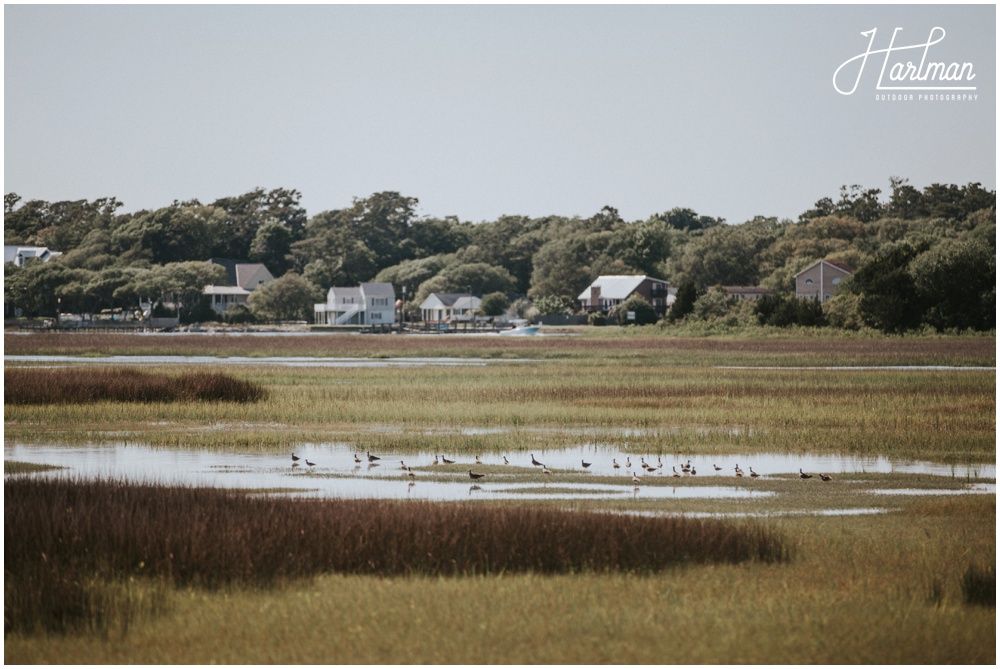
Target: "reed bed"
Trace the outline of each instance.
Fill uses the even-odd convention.
[[[789,555],[779,536],[759,526],[701,519],[632,517],[515,506],[489,506],[359,500],[291,500],[207,489],[162,487],[106,481],[38,480],[16,476],[5,481],[5,631],[70,630],[107,615],[100,602],[119,602],[121,597],[98,598],[94,583],[129,583],[129,579],[142,578],[175,586],[221,587],[228,585],[270,586],[323,573],[458,576],[532,572],[542,574],[593,572],[651,573],[683,564],[785,561]]]
[[[122,334],[76,333],[40,333],[5,337],[6,354],[92,355],[191,355],[267,357],[273,356],[358,357],[447,357],[603,360],[609,365],[633,360],[656,366],[715,365],[995,365],[996,351],[995,336],[860,336],[849,333],[791,333],[781,331],[762,336],[675,337],[654,328],[575,328],[573,337],[500,337],[453,335],[425,336],[359,335],[268,336],[155,334],[139,336]]]
[[[5,405],[24,404],[86,404],[105,401],[146,403],[195,401],[202,402],[255,402],[267,396],[262,385],[219,373],[192,372],[175,376],[159,373],[152,373],[131,369],[36,369],[14,368],[4,370],[4,391]]]

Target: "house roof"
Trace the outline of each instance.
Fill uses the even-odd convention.
[[[818,260],[794,275],[793,278],[796,278],[800,275],[810,270],[820,264],[823,263],[846,273],[851,274],[856,270],[852,266],[845,262],[838,260]]]
[[[600,287],[601,299],[627,299],[646,279],[667,285],[667,281],[643,275],[602,275],[597,278],[587,289],[578,296],[579,300],[590,299],[592,287]]]
[[[203,294],[208,295],[250,295],[249,291],[238,286],[226,286],[206,285],[203,290]]]
[[[11,262],[17,263],[18,255],[23,260],[33,258],[40,258],[44,261],[62,254],[60,252],[52,251],[46,247],[32,246],[4,245],[4,263]]]
[[[757,286],[723,286],[723,289],[730,294],[766,294],[773,293],[773,290]]]
[[[211,258],[208,262],[222,266],[226,270],[227,278],[227,284],[235,286],[241,286],[245,288],[250,289],[257,287],[255,283],[251,285],[255,276],[262,273],[266,281],[275,279],[266,266],[260,263],[251,263],[244,260],[240,260],[220,258]]]
[[[395,292],[391,283],[385,282],[364,282],[360,284],[361,291],[364,295],[370,297],[386,297],[395,298]]]
[[[427,298],[420,306],[424,309],[435,308],[443,308],[466,309],[479,307],[480,299],[468,293],[432,293]]]

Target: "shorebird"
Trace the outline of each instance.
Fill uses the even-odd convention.
[[[481,457],[477,455],[475,458],[475,464],[483,464],[480,458]]]
[[[470,468],[468,472],[471,479],[475,481],[480,479],[484,477],[485,475],[486,474],[473,473]]]
[[[585,461],[581,460],[582,467],[586,469],[587,468],[589,468],[592,464]]]
[[[800,467],[800,478],[805,479],[809,479],[813,477],[811,476],[813,475],[804,473]]]
[[[641,479],[637,476],[635,472],[633,472],[632,481],[637,484],[641,483]]]
[[[433,465],[438,465],[439,463],[439,459],[437,455],[435,455]]]
[[[505,465],[509,465],[509,462],[505,455],[504,457],[503,455],[503,460]]]
[[[696,475],[696,471],[694,466],[692,466],[690,470],[690,474],[693,476]]]
[[[674,467],[672,467],[674,477],[680,477],[681,475],[677,470],[675,465]]]
[[[713,467],[715,471],[721,471],[722,469],[723,468],[715,464],[713,464]]]
[[[404,471],[408,469],[407,465],[405,465],[405,462],[401,460],[400,462],[401,464],[401,470],[405,470]]]
[[[293,462],[295,462],[299,460],[300,458],[294,452],[291,454],[291,458]]]
[[[540,466],[544,467],[543,463],[540,462],[536,460],[533,454],[531,454],[531,463],[535,466]]]
[[[613,458],[613,468],[617,470],[618,469],[622,466]]]
[[[442,455],[441,457],[441,461],[445,464],[454,464],[454,462],[453,460],[449,460]]]
[[[306,459],[305,461],[308,466],[310,467],[314,467],[316,463],[314,463]]]
[[[737,463],[735,467],[735,475],[738,477],[742,477],[745,475],[744,474],[743,470],[739,468]]]
[[[822,473],[819,475],[822,481],[832,481],[833,477],[829,475],[823,474]]]
[[[691,461],[689,460],[683,465],[682,466],[682,472],[687,473],[690,471],[691,467]]]
[[[407,475],[411,478],[415,478],[416,474],[412,471],[412,468],[408,467],[407,468]]]
[[[754,478],[756,478],[760,476],[759,473],[755,472],[750,466],[750,476]]]
[[[627,456],[626,461],[626,468],[631,468],[632,465],[631,464],[630,457]]]
[[[660,469],[663,467],[662,459],[659,457],[658,456],[658,461],[657,468]]]
[[[543,474],[551,475],[553,473],[547,467],[543,465],[542,468]]]
[[[360,464],[362,463],[362,459],[356,454],[354,454],[354,460],[356,464]]]
[[[374,462],[381,459],[380,458],[380,457],[370,454],[370,452],[366,452],[367,457],[369,462]]]

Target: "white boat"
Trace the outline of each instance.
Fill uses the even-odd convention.
[[[530,325],[527,321],[523,321],[516,324],[516,327],[510,330],[501,331],[499,334],[503,336],[532,336],[538,334],[540,326],[536,325]]]

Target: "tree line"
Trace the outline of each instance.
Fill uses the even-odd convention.
[[[933,184],[921,190],[895,177],[885,198],[880,189],[844,186],[837,197],[823,198],[794,221],[760,216],[737,225],[684,208],[676,208],[628,222],[610,205],[588,217],[506,215],[483,223],[417,215],[418,199],[389,191],[354,199],[350,207],[307,215],[298,190],[262,188],[205,204],[194,199],[156,209],[121,214],[122,203],[114,198],[65,202],[25,201],[13,192],[4,197],[5,244],[44,246],[63,253],[50,262],[5,267],[5,301],[31,316],[135,307],[139,300],[181,302],[189,319],[211,315],[200,301],[202,286],[226,281],[220,267],[204,262],[212,257],[262,262],[279,280],[254,292],[250,317],[311,319],[311,309],[330,286],[350,286],[367,281],[391,282],[412,311],[432,292],[465,292],[507,296],[521,312],[570,313],[579,308],[576,298],[599,274],[643,274],[664,279],[683,290],[666,320],[774,324],[792,323],[877,328],[891,333],[929,326],[939,330],[992,329],[995,319],[995,193],[974,182],[964,186]],[[859,270],[818,314],[791,303],[795,274],[819,259],[841,259]],[[734,306],[711,288],[720,285],[763,286],[777,293],[760,307]]]

